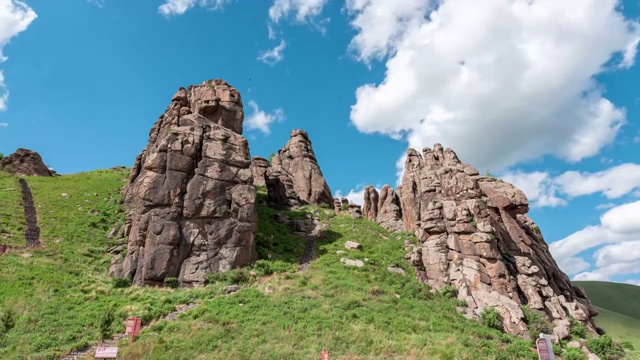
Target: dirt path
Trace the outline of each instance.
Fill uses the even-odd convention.
[[[25,179],[21,178],[17,181],[21,184],[22,197],[24,206],[24,210],[26,222],[25,238],[27,247],[37,247],[41,245],[40,240],[40,229],[37,224],[37,216],[32,194],[30,189]]]
[[[300,260],[300,264],[299,271],[304,271],[309,265],[312,260],[313,256],[314,249],[314,245],[316,237],[314,236],[307,236],[306,241],[305,248],[304,248],[302,256]]]

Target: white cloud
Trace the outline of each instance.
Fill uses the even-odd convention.
[[[600,224],[587,226],[583,229],[572,234],[563,239],[550,244],[549,248],[554,257],[563,270],[569,273],[575,273],[588,267],[579,270],[580,266],[574,266],[579,254],[587,250],[600,247],[592,256],[595,261],[596,269],[592,271],[579,273],[573,279],[578,280],[608,280],[615,275],[634,274],[640,272],[640,250],[635,250],[640,248],[640,224],[637,220],[640,213],[640,200],[614,207],[603,214],[600,218]]]
[[[508,173],[501,176],[501,179],[516,186],[524,192],[533,207],[538,207],[549,206],[553,207],[561,205],[567,205],[566,201],[556,196],[556,187],[554,184],[553,178],[546,172],[533,172],[531,173],[516,172],[512,173]]]
[[[104,0],[87,0],[87,2],[95,4],[97,7],[102,8],[104,5]]]
[[[600,204],[596,206],[596,209],[600,210],[603,209],[609,209],[614,207],[617,205],[614,203],[603,203],[605,204]]]
[[[3,48],[12,38],[28,28],[29,25],[37,18],[37,14],[24,2],[15,0],[0,0],[0,64],[8,59],[3,54]],[[3,72],[0,69],[0,111],[6,110],[9,93],[5,84]]]
[[[165,0],[167,1],[158,8],[158,12],[164,16],[168,17],[174,15],[181,15],[196,6],[207,7],[213,10],[218,10],[222,9],[225,4],[230,2],[232,0]]]
[[[275,31],[271,25],[269,25],[267,26],[268,32],[268,37],[269,39],[274,40],[276,36],[275,33]]]
[[[284,111],[279,108],[271,113],[267,113],[259,109],[259,108],[256,102],[251,100],[248,104],[252,110],[252,114],[245,119],[244,123],[248,130],[258,130],[266,134],[270,134],[270,127],[273,123],[283,121],[284,119]]]
[[[618,198],[633,191],[640,188],[640,165],[631,163],[627,163],[610,168],[606,170],[594,173],[571,171],[566,172],[557,178],[556,182],[560,187],[562,192],[572,197],[586,195],[601,192],[608,198]]]
[[[453,148],[467,162],[479,168],[499,170],[516,163],[549,154],[574,162],[597,154],[602,147],[612,142],[625,120],[625,110],[617,107],[602,95],[602,90],[594,79],[615,56],[622,58],[618,67],[631,65],[639,34],[638,23],[625,19],[617,6],[618,0],[485,0],[443,0],[435,10],[429,9],[426,1],[394,1],[354,0],[346,2],[353,16],[352,26],[359,30],[349,47],[364,62],[388,55],[384,80],[379,84],[366,84],[356,90],[357,100],[351,111],[351,122],[363,133],[381,133],[406,139],[411,147],[419,148],[437,143]]]
[[[566,274],[571,275],[581,272],[589,268],[591,265],[582,258],[578,257],[572,257],[570,258],[562,259],[557,261],[558,265]]]
[[[296,21],[300,23],[309,22],[313,22],[314,20],[322,11],[328,0],[275,0],[273,4],[269,9],[269,17],[274,23],[278,23],[281,18],[286,17],[292,12]]]
[[[281,40],[280,44],[275,47],[275,48],[261,52],[257,59],[269,65],[274,65],[284,59],[284,55],[282,53],[286,46],[286,42],[283,40]]]
[[[623,282],[629,284],[633,285],[640,286],[640,279],[637,279],[633,280],[627,280]]]

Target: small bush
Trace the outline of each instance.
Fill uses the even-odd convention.
[[[4,157],[3,153],[0,153],[0,159],[1,161]]]
[[[524,320],[528,327],[528,328],[532,342],[536,343],[535,342],[538,337],[540,333],[551,334],[553,327],[549,320],[546,316],[531,309],[527,306],[520,306],[525,316]]]
[[[321,203],[319,206],[320,208],[325,209],[329,209],[332,207],[329,204],[325,203]]]
[[[592,352],[599,356],[603,360],[615,360],[623,358],[625,354],[624,348],[618,343],[613,341],[609,335],[603,335],[599,337],[587,340],[586,347]]]
[[[210,273],[205,276],[205,283],[209,284],[213,283],[234,284],[240,284],[248,282],[251,278],[249,271],[246,269],[241,268],[239,269],[234,269],[228,272],[222,273]]]
[[[456,298],[458,293],[458,291],[455,287],[449,285],[442,287],[438,292],[439,295],[446,298]]]
[[[110,338],[113,334],[111,327],[115,319],[115,311],[114,306],[112,303],[102,315],[99,321],[98,327],[99,331],[100,339],[103,340]]]
[[[493,308],[485,308],[481,314],[480,319],[482,324],[487,327],[502,331],[503,325],[500,316],[497,311]]]
[[[126,277],[124,278],[115,278],[112,280],[112,284],[114,288],[125,288],[130,287],[132,283],[130,278]]]
[[[15,314],[13,310],[11,309],[5,309],[4,311],[0,312],[0,338],[9,331],[15,326]]]
[[[570,332],[570,337],[575,340],[582,339],[586,338],[588,333],[587,328],[584,324],[572,317],[569,320],[571,325]]]
[[[587,357],[580,349],[576,348],[569,348],[564,352],[563,356],[565,360],[585,360],[589,359]]]
[[[164,283],[166,287],[176,289],[174,288],[178,288],[179,284],[179,280],[177,278],[173,277],[167,277],[169,278],[165,278]]]
[[[253,268],[256,272],[258,276],[266,276],[270,275],[274,273],[279,273],[292,271],[296,271],[296,265],[279,260],[272,261],[266,260],[258,260],[253,266]]]

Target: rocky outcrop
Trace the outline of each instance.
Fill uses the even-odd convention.
[[[384,185],[381,190],[379,195],[377,191],[373,186],[367,186],[364,191],[364,204],[362,210],[363,216],[369,220],[376,222],[386,229],[393,232],[402,231],[402,214],[400,198],[396,192],[388,185]]]
[[[466,301],[477,316],[486,308],[495,308],[502,318],[505,331],[523,336],[528,335],[521,304],[537,311],[543,312],[554,322],[554,332],[561,338],[568,334],[569,316],[586,323],[591,330],[596,330],[591,318],[598,314],[581,288],[573,286],[554,261],[537,225],[527,216],[528,202],[523,192],[509,184],[479,174],[475,168],[461,162],[453,151],[436,144],[433,149],[425,148],[422,155],[413,149],[409,149],[402,181],[401,204],[404,230],[415,232],[422,245],[413,247],[407,257],[416,268],[419,280],[437,289],[450,285],[458,289],[458,297]]]
[[[254,156],[251,162],[251,169],[253,180],[253,184],[257,186],[266,186],[266,179],[269,169],[270,165],[268,160],[262,157]]]
[[[12,173],[19,175],[34,176],[42,176],[47,177],[55,175],[55,172],[51,170],[46,166],[41,157],[37,152],[22,148],[18,148],[15,153],[5,157],[0,160],[0,171]]]
[[[322,203],[333,206],[333,197],[318,164],[307,133],[302,130],[292,130],[288,143],[272,158],[272,165],[266,180],[270,204],[277,207],[287,207],[310,204],[318,205]]]
[[[126,205],[129,209],[125,233],[128,238],[128,247],[124,259],[114,259],[110,272],[111,277],[132,277],[134,284],[161,284],[167,277],[177,277],[183,286],[203,282],[206,273],[223,272],[257,260],[254,241],[257,224],[256,193],[252,183],[248,142],[242,135],[243,109],[240,94],[226,82],[218,79],[180,89],[173,97],[168,108],[151,129],[147,146],[137,158],[130,174],[129,184],[122,190]]]

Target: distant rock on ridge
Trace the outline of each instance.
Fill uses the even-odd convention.
[[[396,232],[402,230],[402,213],[399,193],[393,190],[389,185],[385,185],[381,188],[380,195],[373,186],[366,186],[364,193],[364,203],[362,212],[364,217],[371,221],[376,222],[389,231]]]
[[[257,227],[256,193],[252,181],[248,141],[242,136],[243,110],[241,98],[237,90],[224,81],[217,79],[184,88],[175,93],[168,108],[151,129],[147,146],[136,159],[128,183],[122,192],[129,211],[125,233],[128,238],[128,249],[124,258],[114,258],[109,275],[116,277],[131,277],[134,284],[161,284],[167,277],[177,277],[182,285],[202,283],[207,272],[223,272],[257,260],[254,240]]]
[[[0,160],[0,171],[17,174],[17,175],[36,176],[50,177],[55,175],[55,172],[48,168],[38,153],[29,149],[19,148],[12,154],[5,157]]]

